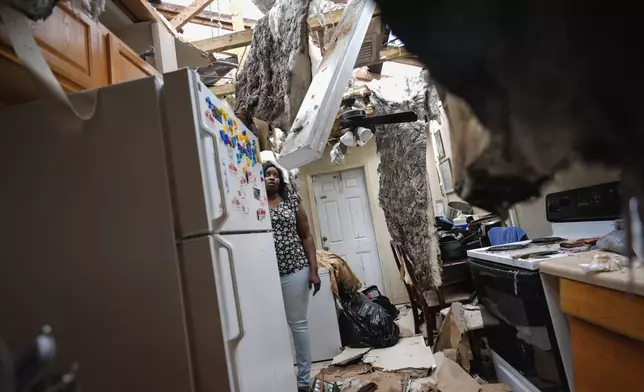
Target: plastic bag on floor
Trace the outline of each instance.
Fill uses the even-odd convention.
[[[346,321],[341,323],[341,333],[343,336],[343,344],[350,347],[364,347],[383,348],[393,346],[398,342],[399,336],[399,329],[393,318],[385,308],[378,304],[370,300],[363,293],[356,293],[343,303],[342,317]]]

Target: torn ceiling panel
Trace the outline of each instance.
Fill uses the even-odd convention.
[[[259,21],[253,31],[253,40],[243,68],[238,75],[236,85],[236,101],[235,110],[243,121],[254,116],[282,129],[289,129],[311,82],[311,62],[308,51],[307,19],[309,0],[279,0],[275,6]]]
[[[337,33],[331,41],[303,101],[285,142],[280,160],[281,164],[288,168],[298,167],[320,158],[324,149],[340,106],[343,94],[348,84],[361,46],[375,8],[375,3],[367,0],[353,0],[344,10],[339,24],[336,29]]]
[[[414,263],[414,273],[423,290],[441,286],[441,268],[438,256],[438,245],[433,223],[434,216],[429,187],[426,161],[428,144],[427,136],[428,126],[424,118],[437,118],[440,114],[431,103],[426,103],[426,90],[431,87],[420,74],[416,77],[394,77],[375,80],[367,84],[372,92],[370,101],[376,115],[407,111],[413,111],[419,116],[419,122],[393,124],[376,127],[375,137],[380,160],[379,171],[380,177],[379,203],[384,212],[388,229],[392,239],[401,242]],[[429,113],[425,113],[427,108],[431,109]]]

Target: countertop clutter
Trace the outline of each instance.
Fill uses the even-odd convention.
[[[541,262],[539,265],[540,272],[546,274],[581,282],[614,290],[636,294],[640,296],[644,296],[644,268],[622,268],[616,271],[606,272],[587,272],[582,269],[581,264],[588,264],[592,262],[595,255],[602,254],[610,254],[610,252],[598,250],[572,254],[564,258],[558,258]]]

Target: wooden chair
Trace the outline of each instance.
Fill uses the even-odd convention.
[[[414,272],[414,263],[399,241],[391,241],[391,246],[398,269],[409,296],[414,317],[415,333],[420,333],[420,325],[425,321],[427,328],[427,334],[431,335],[436,327],[436,319],[439,312],[453,303],[457,301],[466,303],[471,301],[473,287],[467,263],[467,259],[444,264],[442,275],[443,285],[436,289],[424,292],[418,284]],[[405,270],[410,278],[411,284],[405,281]],[[427,336],[430,341],[433,336]]]
[[[427,328],[427,334],[426,339],[430,342],[433,338],[433,330],[436,325],[436,315],[440,308],[436,310],[429,307],[421,289],[417,283],[414,273],[413,263],[400,242],[394,241],[390,243],[398,269],[401,275],[401,278],[407,290],[411,305],[411,310],[413,315],[415,334],[421,333],[420,327],[424,321]],[[409,275],[411,284],[405,280],[405,274]]]

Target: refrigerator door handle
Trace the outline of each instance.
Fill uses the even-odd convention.
[[[213,235],[214,239],[224,247],[227,251],[231,274],[233,291],[235,306],[236,314],[239,327],[239,331],[238,335],[233,338],[231,338],[228,340],[237,342],[241,340],[244,335],[243,318],[240,303],[239,296],[239,292],[237,284],[237,279],[235,269],[234,253],[231,245],[225,240],[218,235]]]
[[[226,186],[224,178],[226,168],[224,168],[224,172],[221,171],[222,163],[216,137],[216,135],[207,130],[207,133],[213,148],[216,166],[214,173],[217,179],[217,184],[220,195],[220,200],[222,209],[222,213],[221,217],[216,219],[214,230],[219,231],[228,218],[229,214],[226,195]]]

